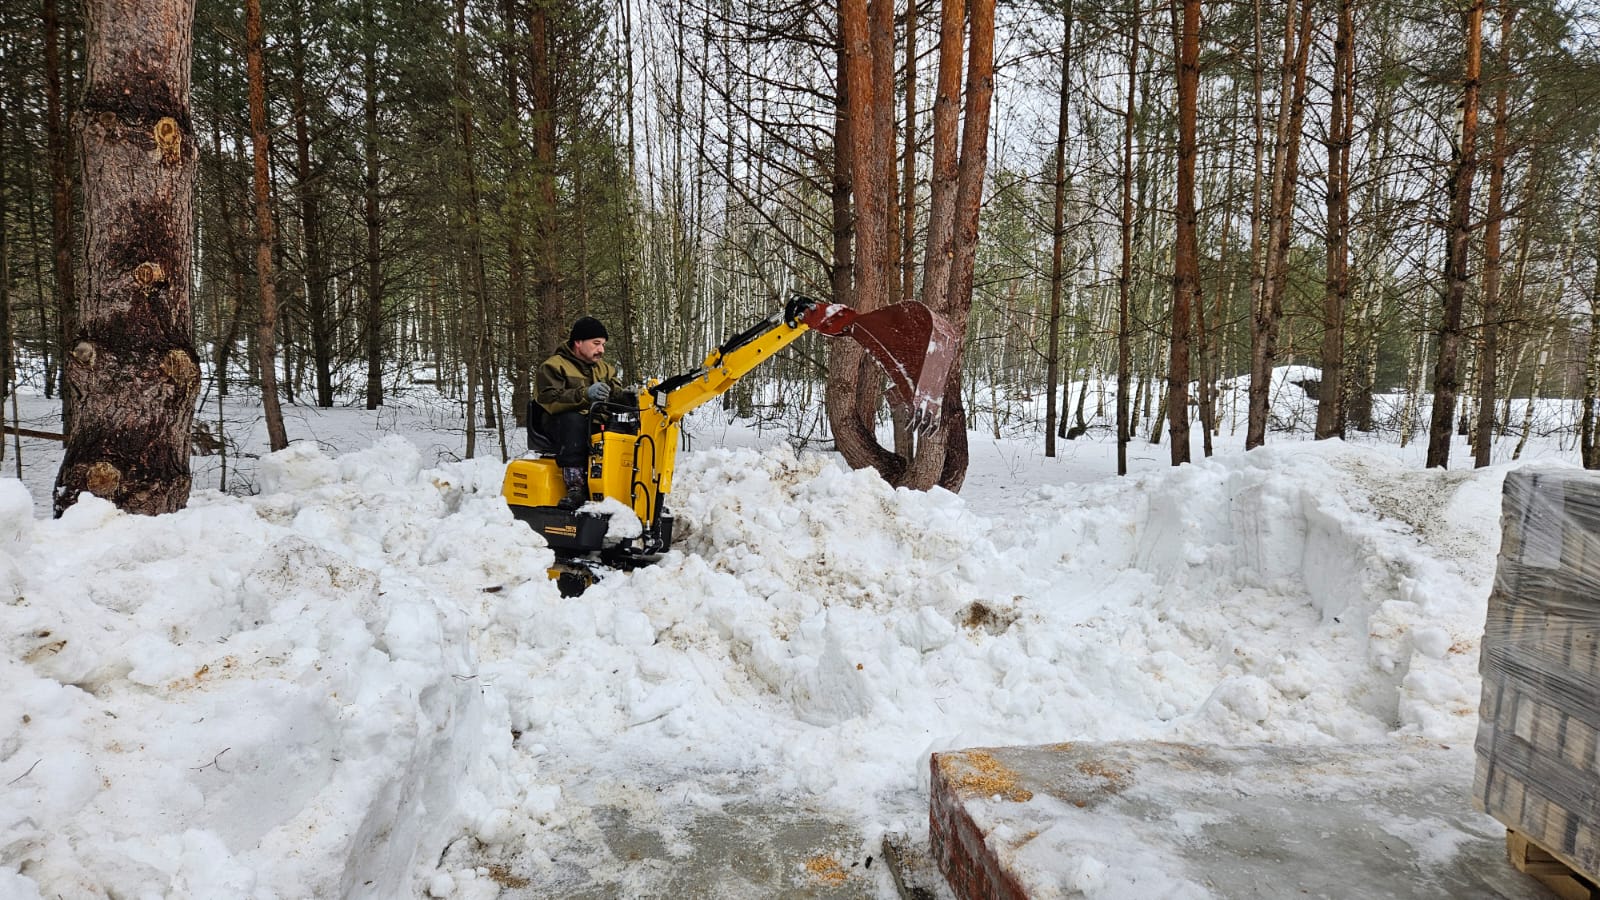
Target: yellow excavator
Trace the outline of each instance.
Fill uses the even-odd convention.
[[[730,390],[740,379],[808,331],[856,340],[886,371],[889,401],[909,409],[912,428],[925,433],[937,427],[945,385],[958,350],[954,329],[921,302],[903,302],[868,312],[797,295],[778,311],[714,348],[695,369],[590,406],[591,440],[587,468],[590,502],[574,510],[559,505],[567,493],[550,437],[536,429],[537,416],[527,415],[529,454],[508,464],[501,491],[514,516],[538,531],[557,554],[552,574],[564,596],[578,595],[606,570],[627,569],[654,561],[672,545],[674,519],[668,508],[681,421],[690,411]],[[638,522],[633,521],[610,500],[618,501]]]

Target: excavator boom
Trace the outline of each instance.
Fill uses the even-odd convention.
[[[653,405],[674,423],[693,409],[726,392],[745,375],[810,329],[829,337],[847,337],[859,343],[880,366],[890,382],[889,401],[910,409],[912,427],[923,434],[938,429],[945,386],[958,349],[954,329],[941,317],[919,302],[907,301],[864,313],[842,304],[830,304],[797,294],[783,309],[715,348],[695,370],[669,379],[649,389]]]

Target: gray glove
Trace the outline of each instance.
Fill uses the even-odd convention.
[[[611,393],[611,389],[607,383],[603,382],[596,382],[586,389],[585,393],[590,402],[602,402],[608,399]]]

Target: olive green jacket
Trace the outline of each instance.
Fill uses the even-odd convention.
[[[551,415],[588,408],[590,402],[585,393],[590,385],[602,381],[610,385],[614,395],[625,390],[615,367],[602,358],[591,364],[583,361],[573,353],[569,345],[564,344],[542,363],[537,373],[535,387],[535,401]]]

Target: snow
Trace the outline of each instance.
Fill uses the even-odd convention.
[[[501,502],[498,459],[457,460],[437,409],[301,411],[290,432],[318,436],[244,465],[250,497],[200,489],[182,513],[134,518],[88,495],[59,519],[49,519],[50,452],[31,444],[29,473],[0,481],[0,897],[495,897],[483,861],[508,858],[536,868],[587,826],[590,798],[643,775],[708,808],[739,801],[702,773],[759,772],[767,797],[801,797],[866,835],[926,829],[927,754],[972,746],[1113,739],[1329,745],[1428,742],[1451,746],[1469,770],[1478,696],[1477,652],[1499,539],[1500,482],[1511,463],[1479,470],[1429,471],[1383,447],[1284,440],[1167,469],[1164,448],[1145,448],[1130,478],[1114,478],[1114,444],[1090,437],[1045,460],[1030,442],[972,437],[974,463],[965,493],[899,491],[824,454],[797,451],[740,425],[706,420],[674,479],[679,543],[658,565],[605,577],[578,600],[563,599],[546,575],[553,555]],[[1091,846],[1071,844],[1070,889],[1097,890],[1107,877]],[[1336,797],[1342,785],[1333,776],[1304,790]],[[476,858],[451,847],[465,834],[482,843]],[[1432,835],[1429,822],[1394,822],[1406,834]],[[1181,871],[1148,875],[1183,886]]]

